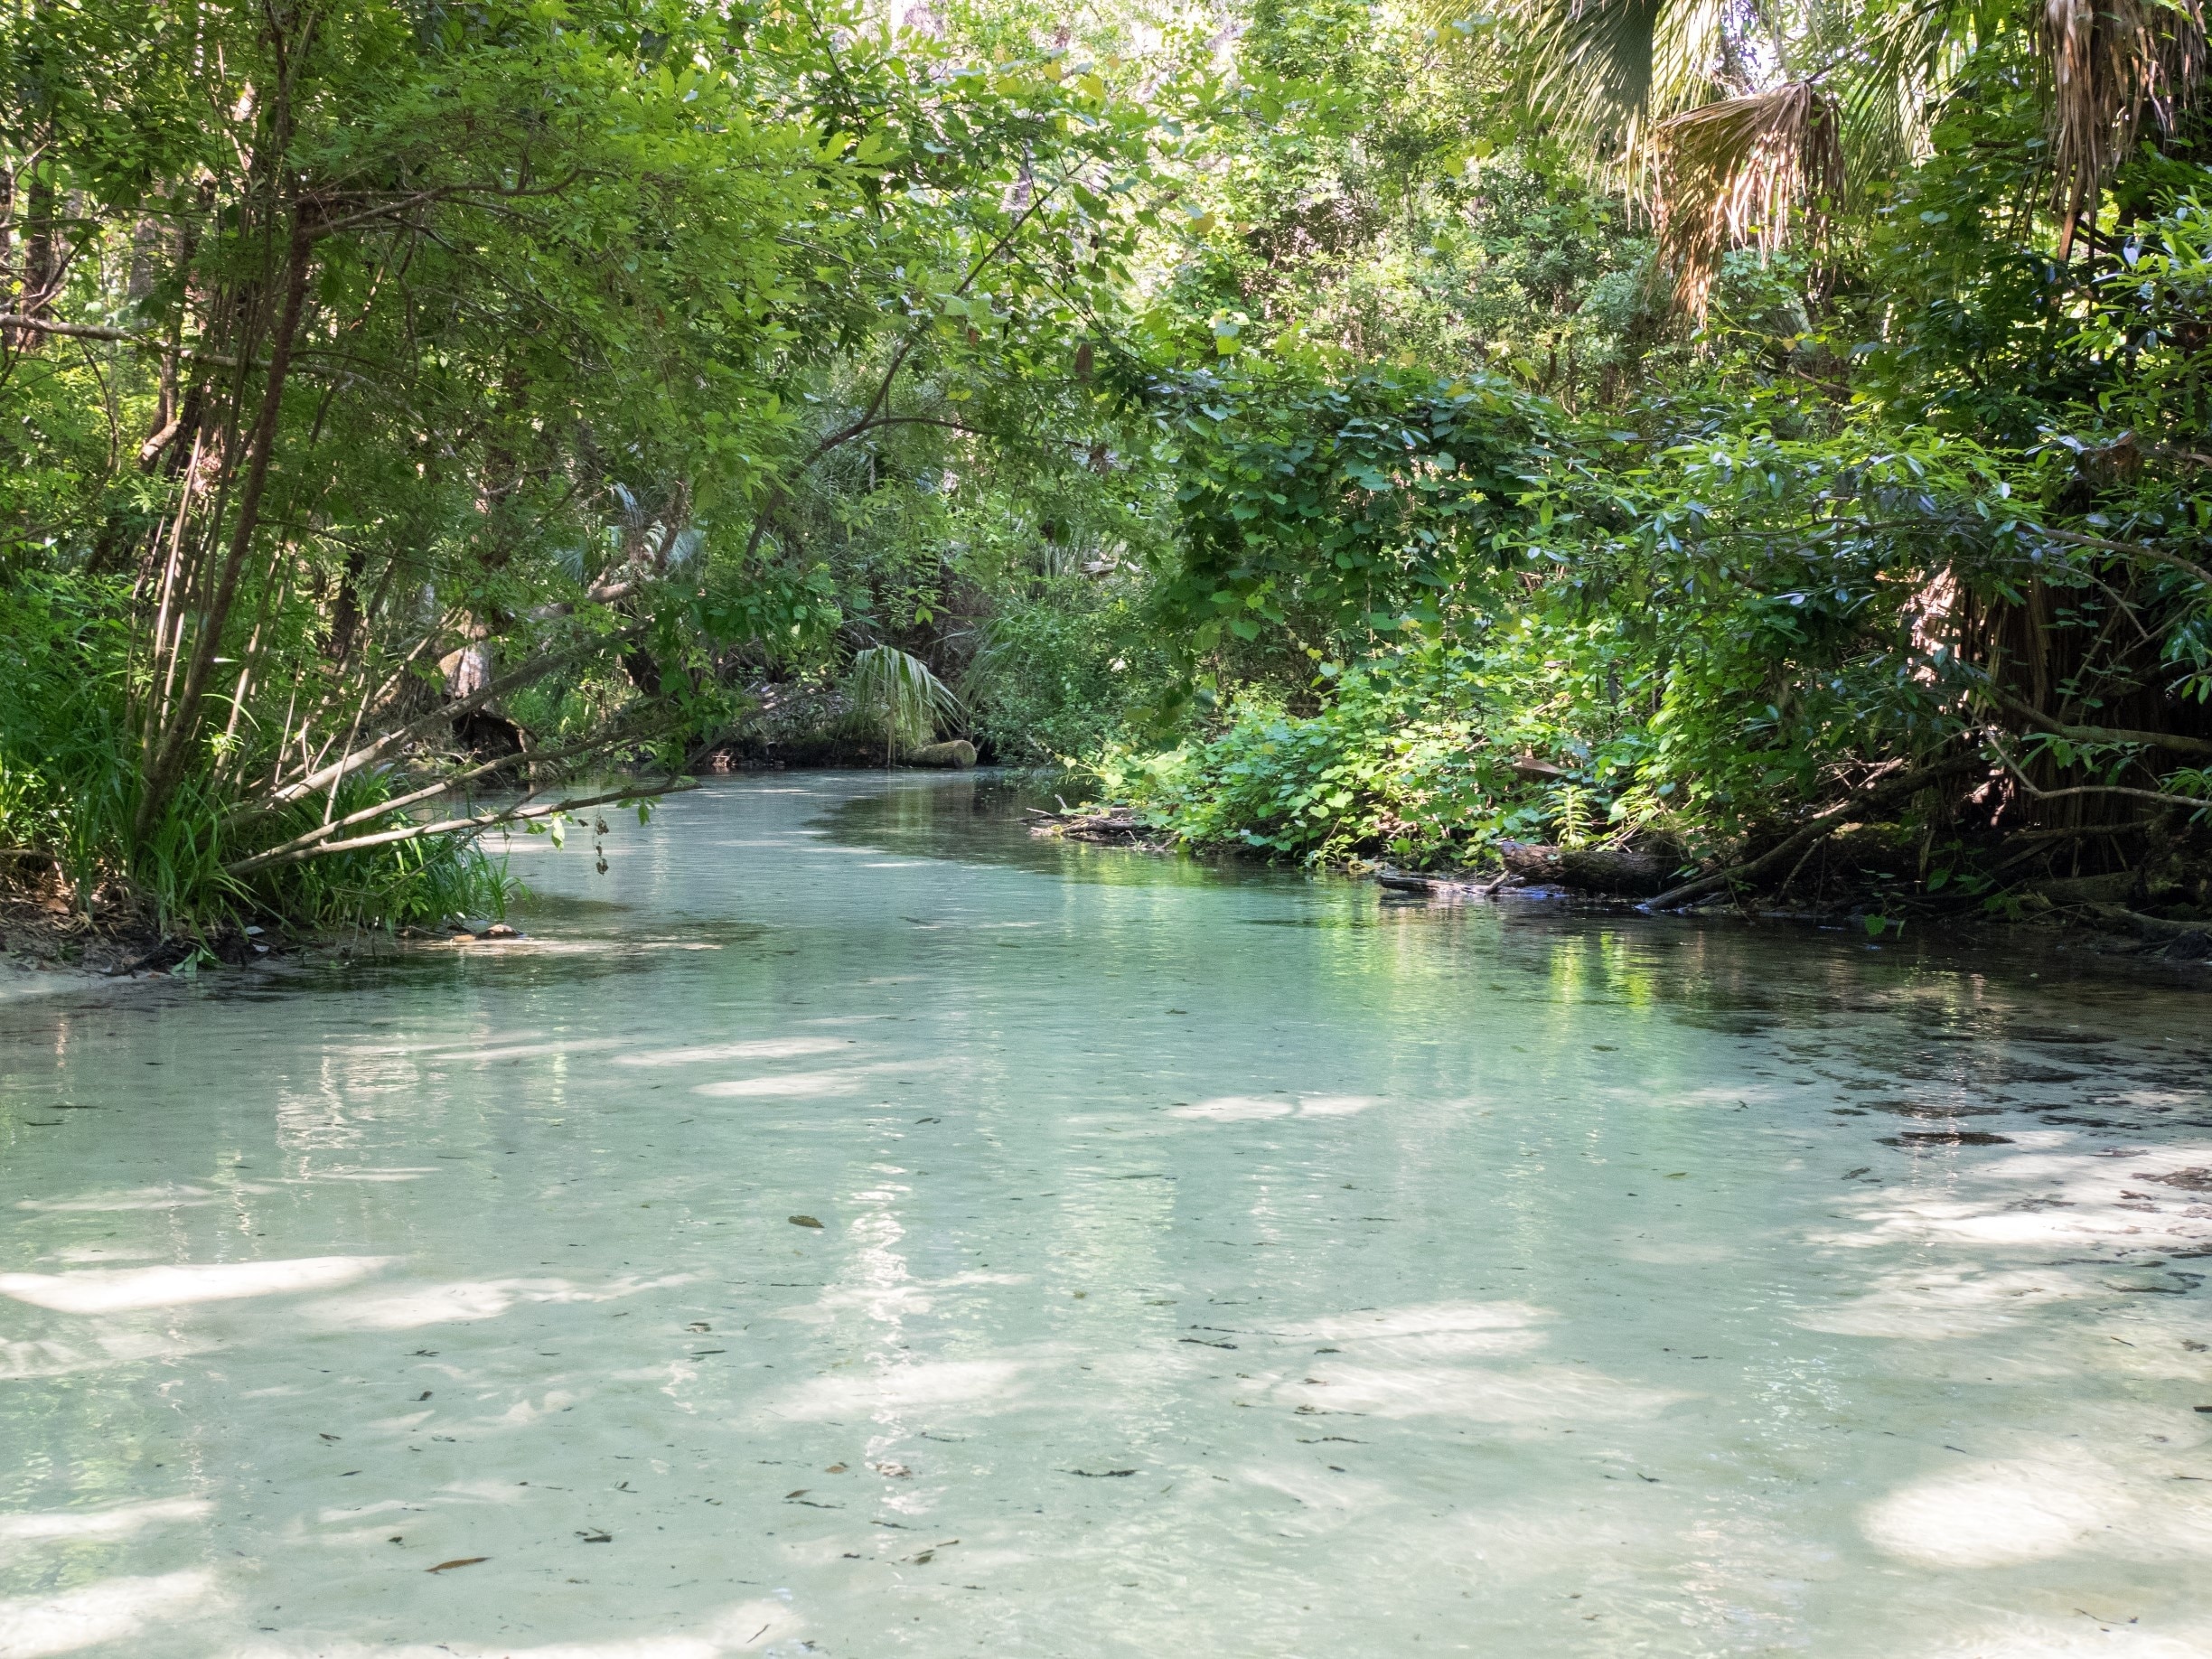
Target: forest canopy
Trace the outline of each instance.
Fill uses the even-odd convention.
[[[644,804],[703,769],[813,756],[883,764],[964,736],[998,762],[1081,771],[1142,835],[1169,844],[1430,869],[1629,853],[1661,903],[1748,887],[1851,906],[1876,930],[1927,909],[2086,905],[2175,929],[2210,916],[2206,819],[2212,811],[2212,191],[2203,19],[2195,4],[1523,0],[1487,12],[1423,0],[1233,0],[1214,6],[830,5],[279,0],[234,5],[80,2],[12,8],[0,41],[0,877],[82,915],[202,932],[255,918],[398,924],[497,910],[506,880],[478,839]]]

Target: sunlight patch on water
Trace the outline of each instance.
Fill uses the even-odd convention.
[[[408,1330],[434,1325],[473,1322],[498,1317],[520,1305],[608,1302],[690,1281],[689,1274],[645,1279],[626,1279],[594,1289],[560,1278],[455,1281],[365,1296],[358,1295],[311,1306],[307,1312],[323,1329],[353,1331]]]
[[[1308,1095],[1299,1097],[1299,1115],[1307,1117],[1340,1117],[1355,1115],[1381,1103],[1378,1096],[1332,1094],[1328,1095]]]
[[[1005,1360],[958,1360],[904,1364],[859,1375],[820,1377],[772,1400],[763,1407],[763,1415],[771,1420],[823,1420],[944,1408],[980,1412],[1008,1410],[1018,1402],[1025,1388],[1025,1373],[1034,1369],[1033,1363]]]
[[[2122,1614],[2106,1622],[2084,1611],[2065,1621],[2016,1614],[1972,1636],[1900,1654],[1899,1659],[2203,1659],[2212,1653],[2212,1621],[2197,1622],[2178,1631],[2155,1632],[2136,1627],[2134,1620]]]
[[[1296,1110],[1295,1103],[1288,1099],[1230,1095],[1215,1097],[1172,1108],[1168,1115],[1185,1119],[1223,1121],[1259,1120],[1289,1116]]]
[[[215,1584],[212,1572],[193,1569],[154,1577],[109,1579],[49,1597],[30,1597],[0,1601],[0,1654],[10,1659],[39,1659],[135,1637],[155,1623],[183,1615],[208,1598]]]
[[[554,1058],[570,1054],[596,1053],[622,1045],[622,1038],[524,1042],[491,1047],[453,1051],[446,1057],[486,1062],[515,1058]]]
[[[1305,1117],[1348,1117],[1357,1115],[1382,1102],[1377,1096],[1341,1094],[1308,1094],[1292,1098],[1228,1095],[1214,1097],[1170,1108],[1167,1116],[1199,1120],[1231,1121],[1261,1120],[1295,1115]]]
[[[320,1170],[296,1178],[295,1184],[306,1185],[317,1182],[348,1182],[375,1184],[406,1182],[440,1172],[433,1167],[386,1167],[369,1168]]]
[[[2137,1508],[2134,1500],[2111,1468],[2086,1459],[1982,1461],[1953,1473],[1912,1484],[1870,1505],[1863,1523],[1868,1537],[1887,1553],[1947,1570],[1986,1568],[2061,1556],[2121,1527]]]
[[[203,1499],[180,1498],[115,1505],[100,1509],[7,1514],[0,1514],[0,1539],[25,1541],[126,1537],[151,1525],[200,1519],[211,1514],[214,1505]]]
[[[627,1054],[615,1056],[613,1064],[627,1066],[653,1067],[681,1065],[738,1059],[772,1059],[799,1057],[836,1052],[852,1045],[852,1039],[812,1038],[760,1039]]]
[[[0,1341],[0,1380],[23,1380],[55,1377],[124,1365],[136,1366],[146,1362],[170,1360],[204,1350],[205,1344],[188,1343],[159,1333],[105,1331],[94,1335],[96,1350],[53,1339],[23,1339]]]
[[[1468,1421],[1504,1424],[1547,1424],[1566,1416],[1587,1421],[1615,1421],[1651,1417],[1687,1395],[1625,1382],[1586,1369],[1550,1366],[1513,1372],[1431,1364],[1391,1367],[1340,1365],[1316,1361],[1310,1377],[1278,1382],[1273,1391],[1277,1400],[1319,1415],[1347,1413],[1394,1419],[1444,1415]]]
[[[741,1604],[708,1621],[702,1634],[612,1637],[591,1641],[529,1645],[461,1641],[422,1644],[316,1643],[309,1648],[289,1644],[256,1643],[236,1649],[237,1659],[721,1659],[788,1639],[804,1628],[787,1605],[764,1599]]]
[[[2054,1268],[1980,1271],[1969,1267],[1928,1267],[1882,1275],[1874,1289],[1833,1308],[1798,1313],[1794,1321],[1803,1328],[1849,1336],[1939,1341],[1981,1336],[2022,1321],[2029,1310],[2062,1301],[2106,1293],[2104,1288]]]
[[[197,1206],[234,1201],[238,1195],[265,1194],[277,1189],[265,1184],[246,1183],[217,1189],[189,1186],[154,1186],[117,1193],[62,1200],[19,1199],[16,1208],[53,1214],[127,1212]]]
[[[840,1071],[823,1071],[721,1081],[695,1086],[690,1092],[705,1097],[734,1099],[769,1098],[814,1098],[846,1095],[859,1092],[864,1079],[857,1073]]]
[[[1543,1346],[1548,1339],[1539,1326],[1550,1317],[1542,1310],[1514,1303],[1448,1303],[1374,1310],[1303,1322],[1289,1326],[1285,1336],[1333,1344],[1357,1344],[1355,1353],[1406,1362],[1446,1360],[1465,1356],[1497,1356],[1527,1354]]]
[[[0,1274],[0,1294],[42,1308],[75,1314],[99,1314],[324,1289],[362,1279],[389,1265],[397,1258],[334,1256],[256,1262],[87,1270],[60,1275]]]

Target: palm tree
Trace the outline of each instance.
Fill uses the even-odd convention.
[[[1817,233],[1851,189],[1924,155],[1934,117],[1974,46],[2009,29],[2031,30],[2047,74],[2051,200],[2063,260],[2101,188],[2148,124],[2165,136],[2207,79],[2203,0],[1521,0],[1518,32],[1531,104],[1589,151],[1644,188],[1659,220],[1663,257],[1674,273],[1677,303],[1700,315],[1720,255],[1730,247],[1779,245],[1798,215]]]

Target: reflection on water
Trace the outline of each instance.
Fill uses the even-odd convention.
[[[1031,840],[993,782],[812,776],[714,784],[611,842],[612,870],[524,841],[533,939],[0,1010],[0,1654],[327,1655],[1109,1654],[1803,1654],[1891,1659],[2212,1653],[2212,1110],[2202,998],[2140,985],[2009,978],[1997,964],[1849,940],[1479,906],[1431,912],[1351,884]]]

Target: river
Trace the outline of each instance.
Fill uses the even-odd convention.
[[[990,779],[787,774],[714,783],[610,832],[601,876],[586,838],[519,844],[527,940],[251,970],[0,1009],[0,1654],[699,1659],[723,1654],[1281,1659],[1805,1654],[1822,1659],[2212,1655],[2212,1007],[2199,992],[1858,935],[1387,901],[1373,886],[1032,840]]]

